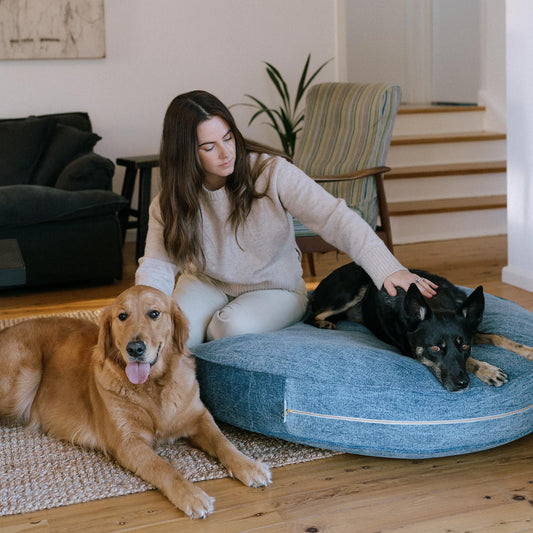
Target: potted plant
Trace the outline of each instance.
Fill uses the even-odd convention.
[[[254,96],[248,94],[244,95],[255,103],[249,103],[239,104],[255,108],[257,110],[250,119],[248,125],[252,124],[259,116],[266,114],[269,120],[268,124],[275,130],[279,137],[284,151],[288,157],[293,158],[297,135],[301,128],[301,124],[304,118],[304,113],[298,109],[306,90],[319,73],[332,59],[325,62],[308,77],[308,72],[311,54],[308,54],[298,85],[294,100],[292,100],[286,83],[280,72],[271,63],[265,62],[267,73],[281,99],[281,104],[276,107],[270,107]]]

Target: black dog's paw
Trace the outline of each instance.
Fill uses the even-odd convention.
[[[508,382],[508,376],[500,368],[485,362],[479,361],[475,361],[474,367],[472,370],[475,376],[482,381],[487,384],[495,387],[499,387],[503,385]]]
[[[332,330],[336,329],[336,325],[332,322],[325,320],[315,320],[313,324],[317,327],[321,329],[328,329]]]
[[[497,367],[494,367],[494,370],[492,376],[491,376],[489,384],[496,387],[499,387],[503,385],[509,381],[509,379],[507,375],[503,370]]]

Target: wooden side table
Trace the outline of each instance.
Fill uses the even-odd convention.
[[[126,198],[130,204],[130,208],[124,211],[119,215],[122,231],[122,236],[124,241],[127,228],[137,228],[136,249],[136,260],[144,254],[144,250],[148,226],[149,208],[151,197],[151,191],[152,169],[159,166],[159,160],[158,155],[148,155],[142,156],[121,157],[116,159],[116,164],[122,166],[126,167],[122,191],[122,196]],[[137,175],[139,175],[138,200],[138,205],[137,209],[131,208],[131,201],[133,196],[135,183]]]

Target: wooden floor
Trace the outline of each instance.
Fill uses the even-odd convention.
[[[476,454],[427,460],[399,460],[347,455],[274,469],[272,486],[265,489],[249,489],[230,479],[202,482],[201,486],[216,499],[216,512],[206,520],[194,522],[186,518],[156,491],[63,507],[51,510],[0,518],[0,531],[10,533],[26,531],[83,532],[137,532],[196,531],[221,533],[252,531],[268,533],[279,532],[407,532],[411,533],[462,532],[503,533],[533,531],[533,434],[511,444]],[[482,284],[487,292],[514,300],[533,312],[533,294],[501,283],[501,269],[506,263],[506,237],[491,237],[474,239],[396,246],[396,255],[404,265],[433,271],[467,287]],[[125,280],[113,286],[40,291],[5,291],[0,294],[0,318],[60,312],[101,307],[132,282],[134,270],[133,247],[127,246]],[[330,252],[316,259],[318,278],[305,277],[310,287],[332,269],[348,260]]]

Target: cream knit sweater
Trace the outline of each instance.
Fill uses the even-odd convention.
[[[248,291],[267,289],[296,290],[302,283],[301,255],[295,241],[292,216],[339,249],[347,254],[369,274],[377,287],[381,287],[385,278],[396,271],[405,269],[394,257],[367,223],[341,200],[332,196],[299,169],[282,158],[273,157],[256,183],[256,190],[261,191],[267,190],[267,196],[254,201],[245,223],[239,226],[237,243],[233,230],[228,222],[229,202],[225,187],[215,191],[204,189],[201,201],[202,227],[202,247],[206,260],[205,275],[228,295],[236,296]],[[136,283],[155,287],[170,295],[174,288],[178,268],[166,252],[163,237],[163,226],[158,196],[151,202],[148,231],[144,256],[136,273]],[[258,155],[250,154],[252,166]]]

